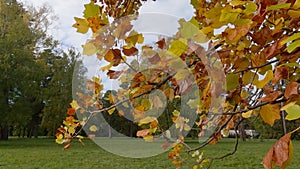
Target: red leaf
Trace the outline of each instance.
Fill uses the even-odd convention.
[[[299,84],[296,82],[292,82],[288,84],[285,90],[284,97],[288,99],[290,95],[291,96],[293,94],[298,94],[298,90]]]
[[[156,42],[156,43],[160,49],[165,49],[166,47],[165,39],[164,38],[160,40]]]

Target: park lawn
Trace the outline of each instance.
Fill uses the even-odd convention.
[[[58,169],[62,168],[71,169],[69,168],[84,169],[94,168],[101,169],[158,169],[175,168],[168,157],[168,153],[164,153],[153,157],[141,159],[132,159],[114,155],[105,151],[92,142],[87,140],[85,142],[85,146],[75,142],[69,150],[65,151],[62,150],[63,145],[57,145],[54,141],[54,139],[45,138],[35,139],[19,139],[13,138],[7,141],[0,141],[0,169],[37,169],[41,168]],[[262,169],[261,161],[264,155],[276,140],[266,140],[262,141],[258,140],[250,140],[246,142],[240,142],[238,151],[234,155],[224,159],[216,161],[213,164],[212,169],[234,169],[238,168],[245,169]],[[234,139],[224,139],[216,145],[205,148],[205,154],[210,155],[219,156],[231,151],[234,145]],[[297,169],[300,165],[300,141],[294,141],[294,156],[292,162],[289,167],[289,169]],[[190,146],[196,146],[197,141],[189,141]]]

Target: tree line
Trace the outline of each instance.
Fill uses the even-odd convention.
[[[46,6],[37,9],[33,7],[26,7],[15,0],[1,0],[0,5],[0,108],[0,140],[7,140],[9,135],[24,137],[38,137],[38,135],[54,135],[61,122],[65,117],[65,111],[69,105],[69,103],[72,99],[72,75],[75,64],[79,57],[79,55],[73,48],[63,49],[58,41],[54,40],[53,37],[47,34],[47,30],[52,22],[48,17],[52,14],[50,8]]]

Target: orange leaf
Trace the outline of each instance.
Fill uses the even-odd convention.
[[[279,95],[283,94],[282,93],[281,91],[276,91],[274,92],[269,94],[262,98],[257,99],[263,102],[269,102],[273,101],[277,99]]]
[[[112,65],[115,66],[119,65],[120,62],[122,57],[121,55],[121,51],[118,49],[110,49],[106,54],[104,57],[105,60],[114,64]]]
[[[288,99],[290,95],[291,96],[293,94],[298,94],[298,90],[299,84],[296,82],[292,82],[288,84],[285,90],[284,97]]]
[[[71,144],[70,143],[65,146],[64,147],[63,149],[66,150],[70,148]]]
[[[145,130],[139,130],[136,135],[138,136],[136,137],[143,137],[149,134],[149,130],[147,129],[143,129]]]
[[[262,163],[265,168],[266,169],[271,169],[273,168],[272,163],[273,163],[278,166],[284,166],[282,165],[286,166],[282,168],[284,168],[287,166],[286,162],[289,162],[291,158],[293,152],[292,143],[290,139],[291,133],[288,133],[279,139],[269,150],[264,158]]]
[[[268,104],[264,106],[260,109],[260,115],[264,122],[265,122],[271,126],[273,126],[275,120],[280,119],[280,112],[279,108],[277,104]]]
[[[76,113],[76,109],[74,108],[68,108],[67,114],[70,115],[75,115]]]

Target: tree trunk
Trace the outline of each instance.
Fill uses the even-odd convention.
[[[4,125],[0,127],[0,140],[8,140],[9,130],[8,126],[9,125],[5,124]]]

